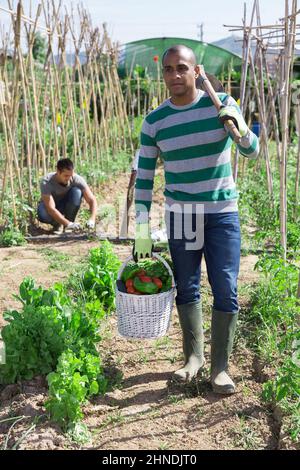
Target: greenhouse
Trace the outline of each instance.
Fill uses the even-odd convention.
[[[220,75],[222,71],[227,70],[229,65],[236,69],[240,69],[242,62],[241,57],[217,46],[196,40],[174,37],[166,37],[162,38],[153,38],[130,42],[124,45],[121,51],[119,62],[119,70],[125,74],[129,74],[132,69],[137,65],[146,69],[148,74],[153,77],[157,76],[158,65],[160,64],[160,60],[165,50],[176,44],[183,44],[192,49],[196,55],[198,63],[203,64],[206,71],[215,75]]]

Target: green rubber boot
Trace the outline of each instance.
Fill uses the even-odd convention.
[[[211,382],[214,393],[225,394],[231,394],[235,393],[235,385],[234,383],[227,373],[228,369],[228,363],[231,352],[232,352],[234,336],[238,317],[237,313],[224,312],[216,310],[213,307],[212,312],[211,348]]]
[[[202,320],[202,314],[201,301],[177,306],[178,313],[183,335],[183,350],[185,359],[185,363],[184,367],[176,371],[173,376],[174,380],[182,382],[189,382],[196,376],[199,370],[205,363],[203,351],[204,343]]]

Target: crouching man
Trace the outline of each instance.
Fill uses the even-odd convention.
[[[86,224],[89,229],[94,229],[97,210],[97,204],[96,199],[86,182],[82,177],[74,173],[74,166],[72,161],[68,158],[63,158],[58,161],[56,171],[48,174],[41,180],[41,200],[38,206],[38,220],[44,223],[51,224],[56,232],[62,232],[63,230],[72,231],[80,229],[80,225],[75,222],[76,216],[80,207],[83,196],[89,206],[90,214],[90,218]]]

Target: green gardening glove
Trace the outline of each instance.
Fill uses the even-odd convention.
[[[143,258],[150,257],[152,256],[152,252],[153,244],[151,239],[149,223],[141,223],[136,225],[136,233],[135,240],[133,248],[133,257],[136,262]]]
[[[248,132],[248,127],[242,115],[237,109],[235,106],[227,105],[229,106],[223,106],[219,112],[218,116],[221,121],[223,124],[228,120],[232,120],[239,131],[241,137],[245,136]]]

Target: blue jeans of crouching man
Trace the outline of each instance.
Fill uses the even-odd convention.
[[[192,214],[187,217],[182,214],[170,212],[166,218],[169,246],[174,267],[177,290],[176,304],[181,305],[200,301],[200,288],[201,262],[203,253],[206,261],[208,278],[214,297],[213,308],[219,311],[236,314],[239,310],[237,295],[237,280],[239,272],[241,240],[239,218],[238,212],[232,212],[200,215]],[[187,233],[191,232],[191,228],[193,232],[200,236],[199,240],[203,239],[202,248],[198,243],[191,249],[191,243],[196,242],[196,236],[187,239]],[[187,223],[192,226],[187,230]]]
[[[63,199],[56,203],[56,209],[67,219],[73,223],[80,208],[82,197],[82,193],[81,189],[77,187],[72,187],[68,192]],[[43,202],[41,201],[38,206],[38,220],[41,222],[53,225],[54,227],[59,224],[49,215]]]

